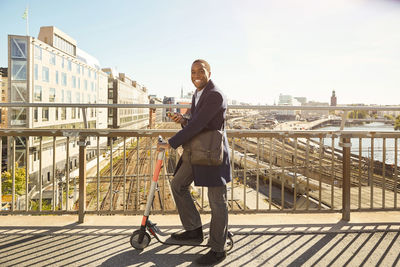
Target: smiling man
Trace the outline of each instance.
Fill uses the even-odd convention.
[[[208,243],[211,248],[209,252],[196,260],[196,263],[203,265],[208,265],[220,262],[226,258],[225,244],[227,236],[228,226],[227,192],[226,185],[231,179],[231,172],[229,160],[228,143],[225,133],[224,143],[223,160],[222,165],[216,166],[208,166],[192,165],[186,156],[185,146],[191,139],[204,130],[220,130],[224,128],[227,106],[226,99],[223,94],[213,83],[210,79],[211,73],[210,65],[204,60],[199,59],[192,62],[191,73],[191,79],[196,88],[192,101],[191,110],[191,119],[186,119],[180,114],[176,114],[171,118],[176,122],[182,124],[182,128],[176,135],[169,139],[167,147],[170,146],[175,149],[183,144],[184,150],[183,155],[179,161],[171,185],[173,194],[182,224],[185,230],[184,232],[172,234],[172,238],[183,241],[190,240],[202,241],[203,237],[202,222],[198,211],[195,206],[189,190],[190,184],[194,181],[195,186],[204,186],[208,188],[208,195],[211,211],[210,235]]]

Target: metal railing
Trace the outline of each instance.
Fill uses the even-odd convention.
[[[320,212],[342,212],[343,220],[349,220],[351,211],[399,210],[400,203],[398,196],[399,179],[398,166],[398,143],[400,133],[392,132],[344,131],[321,131],[227,130],[230,146],[230,152],[233,179],[228,185],[228,199],[230,213],[269,212],[293,212],[297,213]],[[152,164],[155,153],[155,143],[158,136],[171,137],[177,129],[115,130],[111,129],[0,129],[0,136],[6,136],[10,145],[11,172],[6,182],[3,177],[3,187],[7,185],[6,203],[2,203],[2,198],[0,194],[0,214],[78,214],[80,222],[83,222],[85,214],[142,214],[149,180],[152,174]],[[154,213],[176,213],[169,187],[169,183],[179,154],[170,151],[161,176],[159,192],[153,208]],[[36,161],[39,167],[36,176],[30,171],[32,152],[28,144],[25,149],[26,163],[25,168],[12,168],[16,162],[15,153],[16,149],[15,140],[24,139],[29,140],[35,137],[39,139],[35,143],[38,154]],[[195,188],[192,194],[201,212],[209,212],[209,207],[204,196],[206,188]],[[82,108],[99,107],[110,107],[159,108],[182,107],[182,105],[97,105],[78,106]],[[53,151],[50,162],[45,162],[51,169],[47,180],[42,178],[44,146]],[[70,167],[71,149],[71,142],[77,142],[79,167],[75,169]],[[102,138],[118,138],[120,142],[108,147],[101,142]],[[378,139],[382,144],[382,158],[377,158],[375,145]],[[231,106],[230,109],[259,109],[259,106]],[[65,170],[61,173],[57,171],[57,161],[64,162]],[[61,145],[65,147],[65,155],[59,156],[56,148]],[[362,143],[370,143],[368,155],[363,152]],[[93,151],[96,156],[89,162],[87,158],[88,150]],[[358,151],[351,150],[351,144],[358,143]],[[66,107],[78,107],[76,104],[65,104]],[[45,104],[25,104],[30,107]],[[89,144],[88,139],[96,140],[93,144]],[[366,107],[350,107],[358,110]],[[80,171],[76,177],[71,173]],[[280,106],[269,106],[275,110]],[[289,109],[300,109],[303,107],[294,107]],[[58,103],[49,105],[59,107]],[[390,149],[386,149],[389,142]],[[38,177],[36,181],[31,178]],[[341,109],[337,107],[329,109]]]

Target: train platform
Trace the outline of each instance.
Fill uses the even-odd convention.
[[[235,244],[225,260],[216,266],[400,266],[400,212],[352,212],[350,222],[341,221],[341,214],[334,213],[322,214],[283,214],[279,213],[263,214],[230,215],[230,230],[234,235]],[[148,247],[141,251],[134,250],[129,243],[130,234],[139,227],[141,216],[86,216],[83,224],[77,224],[77,216],[0,216],[0,266],[197,266],[192,262],[201,254],[206,253],[207,248],[182,246],[170,246],[162,245],[153,238]],[[182,229],[178,215],[153,215],[150,219],[157,224],[164,233],[172,233]],[[207,232],[210,215],[201,215]]]

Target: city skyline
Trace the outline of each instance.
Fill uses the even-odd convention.
[[[190,79],[190,63],[197,58],[205,58],[211,65],[212,78],[230,99],[255,104],[273,104],[281,94],[306,97],[310,100],[328,103],[333,89],[337,92],[338,105],[356,103],[392,105],[398,104],[400,77],[400,53],[400,34],[396,28],[400,21],[400,2],[367,0],[335,1],[320,3],[316,1],[303,2],[255,1],[245,4],[239,1],[204,1],[198,5],[181,1],[146,3],[135,1],[116,1],[112,7],[105,1],[87,1],[77,4],[58,1],[0,1],[0,8],[3,20],[0,37],[0,66],[7,67],[7,34],[26,34],[25,21],[22,17],[27,6],[29,6],[29,35],[37,38],[40,27],[53,25],[70,34],[82,49],[100,60],[101,67],[110,67],[131,77],[148,88],[150,93],[159,96],[179,96],[181,88],[186,92],[194,89]]]

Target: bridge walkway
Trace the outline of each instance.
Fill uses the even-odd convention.
[[[230,215],[230,229],[234,234],[235,245],[232,252],[228,254],[226,260],[216,266],[365,266],[400,266],[400,212],[380,212],[358,213],[352,213],[350,222],[340,221],[340,214],[264,214]],[[87,216],[84,224],[76,224],[77,216],[4,216],[0,222],[0,266],[175,266],[194,266],[192,261],[207,250],[203,248],[191,247],[165,246],[152,239],[150,245],[142,252],[134,250],[129,243],[130,233],[140,225],[141,216]],[[178,215],[153,215],[152,220],[157,223],[164,232],[171,233],[181,229]],[[202,215],[204,224],[209,221],[209,215]]]

